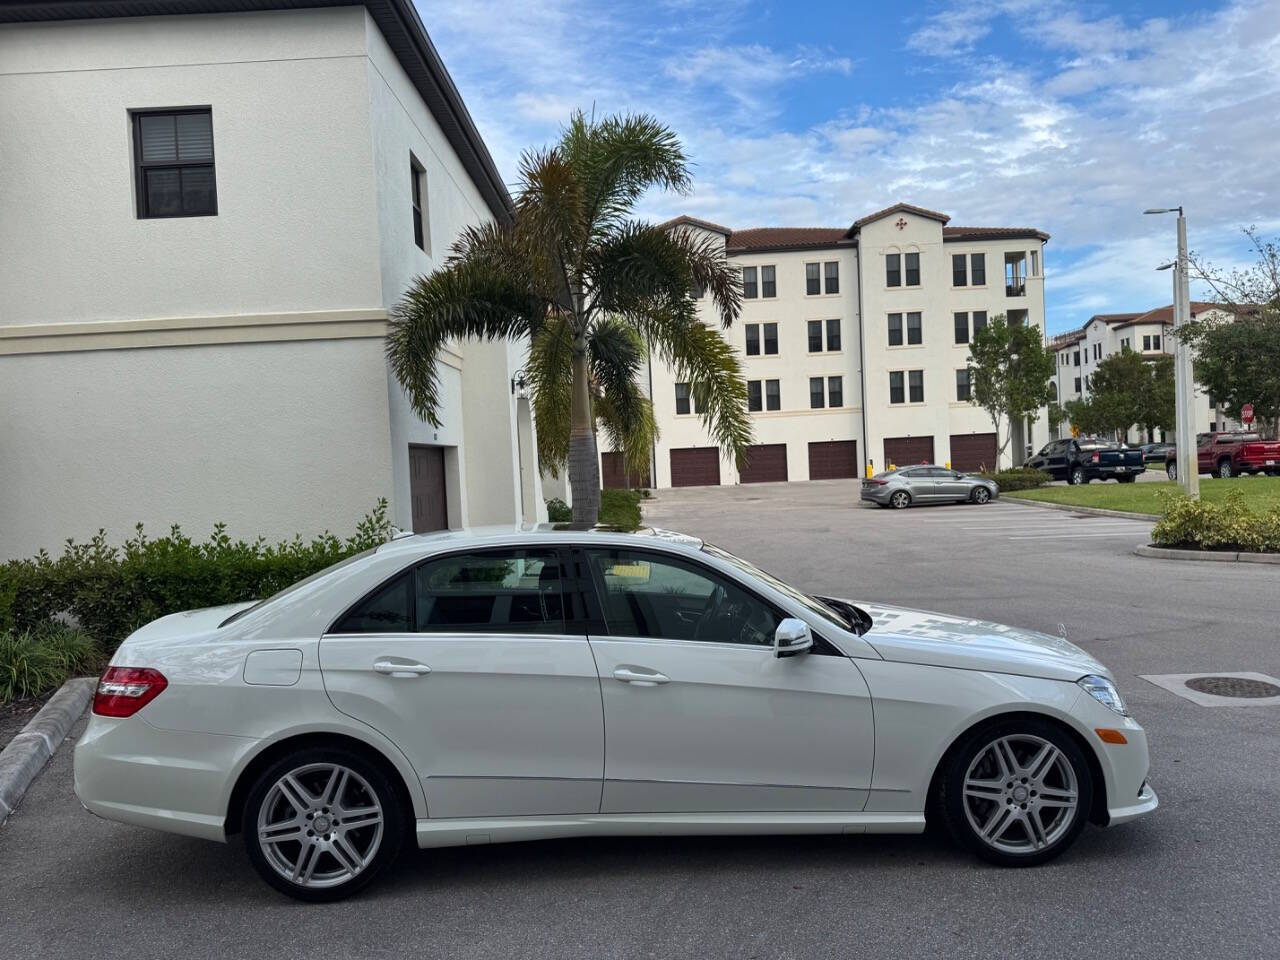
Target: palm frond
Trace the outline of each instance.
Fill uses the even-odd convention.
[[[570,322],[562,315],[555,315],[546,322],[537,336],[532,339],[526,369],[531,391],[531,402],[537,434],[538,461],[542,470],[554,477],[566,466],[572,422],[571,411],[573,334]]]
[[[594,411],[613,449],[623,452],[627,473],[647,473],[653,444],[658,434],[651,401],[640,388],[639,380],[646,354],[643,342],[635,329],[615,317],[594,324],[589,341],[591,373],[596,392]]]

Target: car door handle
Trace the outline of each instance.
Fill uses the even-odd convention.
[[[669,682],[669,678],[660,673],[642,668],[627,666],[620,666],[613,671],[613,677],[617,680],[637,686],[650,687]]]
[[[377,673],[393,677],[408,678],[427,675],[431,673],[431,669],[428,665],[417,662],[392,659],[380,659],[373,664],[373,670]]]

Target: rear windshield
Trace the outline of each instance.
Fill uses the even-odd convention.
[[[307,577],[248,607],[234,613],[219,624],[219,628],[223,627],[260,608],[288,595],[306,585],[339,569],[362,559],[375,552],[378,548],[374,547],[353,555],[337,562]]]

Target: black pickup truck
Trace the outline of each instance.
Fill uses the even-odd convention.
[[[1091,438],[1068,438],[1050,442],[1024,465],[1041,470],[1072,485],[1084,484],[1094,479],[1114,479],[1123,483],[1133,482],[1145,469],[1142,451],[1116,442]]]

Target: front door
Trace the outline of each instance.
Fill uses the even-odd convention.
[[[932,474],[935,468],[927,467],[917,467],[906,470],[900,470],[899,475],[912,498],[913,502],[930,502],[939,498],[939,486],[936,477]]]
[[[785,613],[722,573],[687,559],[655,551],[603,548],[587,551],[593,581],[601,598],[608,635],[591,635],[605,711],[606,747],[602,813],[658,812],[859,811],[865,806],[872,769],[873,728],[869,689],[851,658],[819,652],[778,659],[772,652],[773,632]]]
[[[320,662],[327,692],[336,708],[382,732],[403,751],[421,777],[431,818],[519,816],[594,813],[599,810],[604,746],[600,686],[587,637],[570,628],[572,596],[563,592],[561,556],[556,550],[511,548],[442,556],[397,575],[346,613],[320,643]]]
[[[413,533],[421,533],[448,528],[444,457],[444,448],[436,446],[409,445],[411,517]]]

